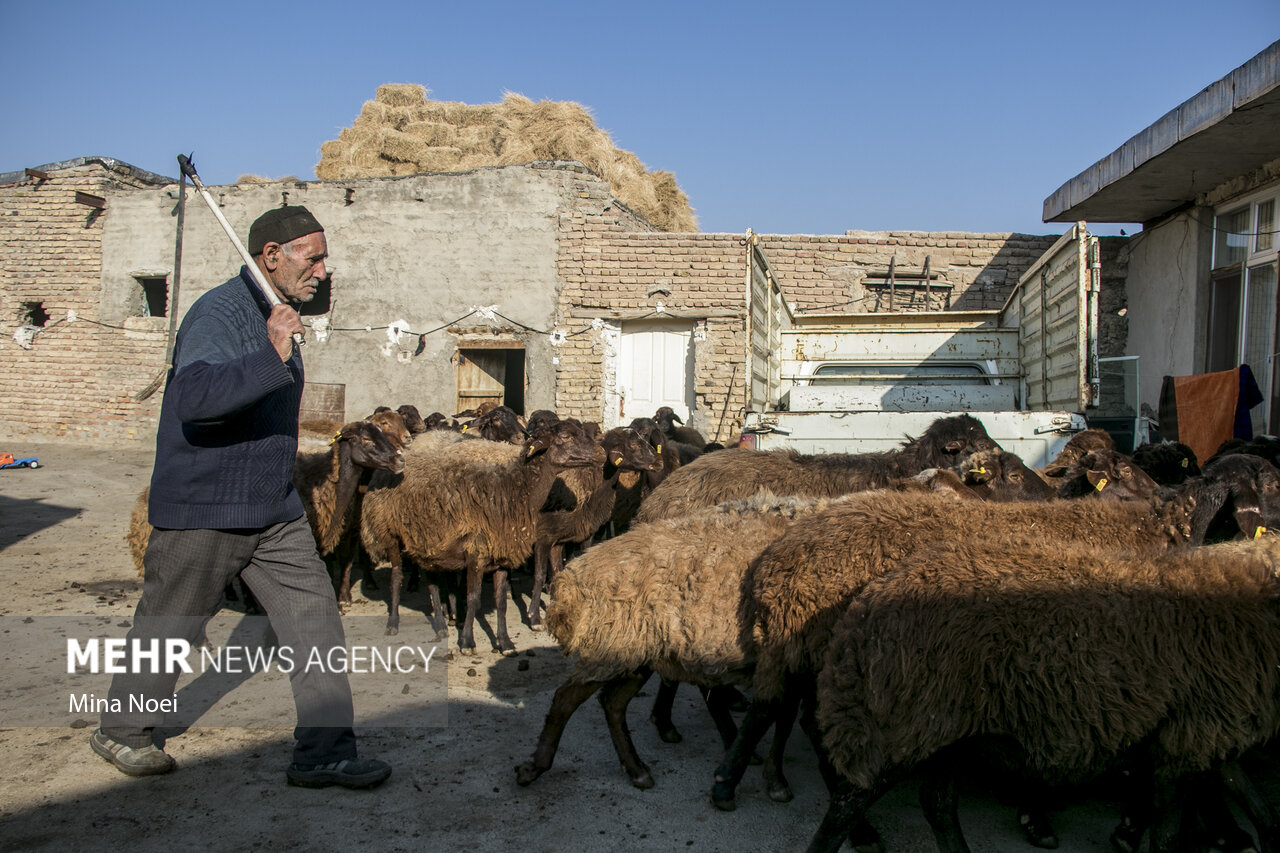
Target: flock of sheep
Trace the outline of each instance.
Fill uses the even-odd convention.
[[[710,792],[715,807],[733,809],[738,784],[770,727],[775,732],[762,768],[768,797],[783,803],[793,797],[782,769],[785,744],[797,719],[814,746],[831,801],[810,850],[884,849],[865,811],[908,772],[922,775],[921,805],[943,853],[968,851],[957,818],[956,776],[976,762],[997,759],[1021,792],[1017,818],[1032,845],[1057,846],[1045,805],[1047,784],[1088,778],[1123,765],[1138,782],[1111,841],[1123,853],[1136,850],[1148,829],[1153,852],[1212,846],[1227,852],[1276,849],[1276,818],[1235,760],[1280,730],[1280,537],[1280,474],[1274,442],[1230,443],[1200,469],[1187,447],[1155,444],[1124,457],[1101,430],[1078,434],[1050,467],[1036,472],[992,442],[979,420],[966,415],[942,418],[891,453],[814,455],[713,447],[666,409],[609,432],[541,410],[525,421],[505,407],[425,419],[410,405],[340,427],[327,448],[311,450],[305,424],[294,479],[341,599],[348,601],[353,567],[390,563],[388,634],[398,631],[400,586],[425,573],[437,639],[456,618],[461,650],[474,652],[473,623],[485,574],[494,576],[496,652],[516,653],[505,624],[510,572],[532,560],[535,580],[527,611],[531,628],[543,629],[541,596],[551,576],[544,626],[575,661],[571,676],[555,693],[532,757],[515,769],[522,786],[550,770],[566,723],[579,705],[598,691],[612,743],[633,786],[655,784],[626,727],[627,705],[654,672],[664,680],[652,715],[664,740],[679,740],[669,712],[676,683],[698,686],[727,749]],[[140,567],[147,534],[144,492],[128,535]],[[1252,820],[1259,844],[1231,820],[1228,793]],[[465,615],[448,591],[458,572],[465,575]],[[564,565],[565,548],[583,549]],[[740,728],[731,713],[746,704]]]

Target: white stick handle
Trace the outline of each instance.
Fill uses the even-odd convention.
[[[273,289],[263,277],[252,257],[242,243],[214,200],[192,168],[187,174],[195,187],[200,193],[211,211],[222,227],[241,257],[255,283],[272,306],[283,304]],[[302,333],[295,333],[293,337],[294,343],[300,347],[305,344]]]

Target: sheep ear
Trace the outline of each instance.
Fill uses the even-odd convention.
[[[964,479],[965,484],[985,484],[991,480],[991,475],[983,465],[967,470]]]
[[[1109,481],[1105,471],[1090,470],[1086,472],[1086,476],[1089,482],[1097,491],[1101,492],[1108,485]]]
[[[957,453],[966,446],[966,441],[959,439],[954,439],[946,443],[945,448],[946,452],[951,453]]]
[[[673,412],[672,417],[674,421],[683,425],[683,421],[678,414]]]

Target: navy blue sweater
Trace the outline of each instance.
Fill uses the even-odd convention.
[[[161,408],[148,511],[154,527],[184,529],[230,529],[259,528],[300,517],[304,509],[291,481],[297,446],[298,416],[304,377],[300,353],[296,350],[288,362],[283,361],[268,339],[266,321],[271,308],[243,266],[240,275],[202,295],[187,312],[179,331]]]

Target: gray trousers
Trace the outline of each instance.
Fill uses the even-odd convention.
[[[144,558],[145,582],[127,639],[129,649],[136,638],[146,645],[151,639],[182,638],[195,648],[203,636],[205,623],[218,611],[225,585],[240,573],[264,609],[281,644],[294,650],[295,666],[289,677],[297,711],[294,761],[301,764],[327,763],[356,757],[352,698],[346,674],[303,666],[314,648],[324,657],[332,647],[345,647],[345,638],[333,588],[304,515],[260,530],[154,529]],[[128,712],[130,694],[169,700],[177,683],[178,673],[146,672],[115,674],[108,697],[120,701],[121,712],[102,715],[104,734],[135,749],[153,744],[153,729],[163,723],[164,713]]]

